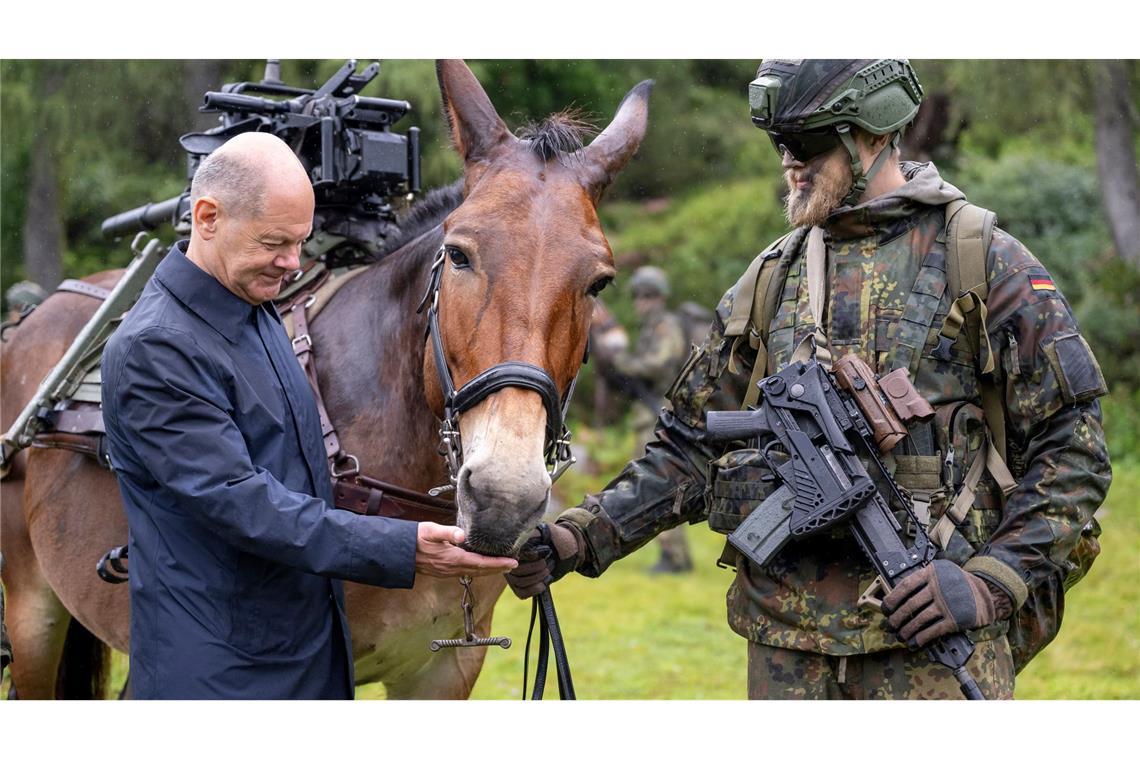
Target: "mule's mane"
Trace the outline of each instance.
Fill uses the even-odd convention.
[[[562,160],[572,155],[583,147],[587,138],[592,137],[599,130],[584,119],[584,114],[576,109],[567,109],[538,122],[529,123],[518,130],[516,137],[546,162],[555,158]],[[395,251],[442,222],[445,216],[455,209],[462,202],[463,178],[448,186],[434,189],[408,209],[398,220],[400,231],[396,237],[385,245],[386,250]]]
[[[386,245],[387,250],[394,251],[443,222],[444,217],[457,207],[462,201],[463,180],[460,179],[448,186],[432,189],[420,200],[410,206],[398,220],[400,231],[394,240]]]
[[[552,115],[541,122],[528,124],[518,130],[517,137],[546,162],[554,158],[562,159],[573,154],[584,146],[586,138],[593,136],[599,130],[586,120],[583,113],[576,109],[568,109]]]

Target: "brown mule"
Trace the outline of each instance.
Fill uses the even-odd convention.
[[[475,77],[461,61],[442,61],[436,67],[452,138],[466,166],[462,187],[433,193],[413,211],[404,245],[342,288],[310,325],[324,399],[345,451],[357,455],[363,473],[422,492],[447,481],[448,473],[438,452],[443,401],[433,356],[425,341],[426,315],[416,313],[437,251],[446,250],[439,290],[439,319],[448,367],[457,387],[494,364],[520,360],[544,369],[564,394],[581,365],[595,293],[614,276],[613,258],[594,209],[603,191],[638,148],[646,130],[649,81],[636,86],[624,99],[611,125],[586,147],[571,120],[556,116],[518,137],[510,133]],[[21,453],[2,485],[2,546],[9,625],[15,656],[10,672],[20,698],[53,697],[71,617],[108,646],[128,651],[129,601],[127,587],[102,583],[93,570],[106,549],[126,542],[126,523],[114,476],[80,454],[38,448]],[[507,554],[539,520],[549,498],[550,482],[543,456],[546,413],[538,393],[510,386],[492,394],[459,417],[464,457],[456,493],[459,517],[474,550]],[[345,584],[358,683],[383,682],[392,698],[467,698],[481,669],[485,649],[428,650],[429,639],[461,636],[460,584],[420,575],[411,591]],[[2,425],[8,427],[98,304],[91,299],[62,292],[51,297],[9,335],[1,356]],[[494,604],[506,584],[500,575],[475,580],[477,629],[487,636]],[[83,663],[99,668],[88,645],[69,667],[69,682]],[[108,287],[121,273],[105,271],[86,279]]]

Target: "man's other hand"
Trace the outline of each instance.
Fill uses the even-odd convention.
[[[465,538],[464,532],[459,528],[421,521],[418,526],[415,562],[415,572],[435,577],[480,576],[507,572],[517,567],[517,561],[508,557],[492,557],[466,551],[459,546]]]

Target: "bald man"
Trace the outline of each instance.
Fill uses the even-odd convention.
[[[201,162],[191,185],[191,238],[173,246],[107,346],[103,361],[103,413],[130,528],[131,685],[134,698],[308,699],[352,697],[354,678],[341,578],[391,588],[412,588],[416,572],[439,576],[503,572],[515,566],[514,560],[470,554],[458,547],[464,536],[457,528],[363,516],[335,509],[316,405],[272,303],[286,275],[298,267],[301,245],[311,233],[314,199],[308,176],[290,149],[280,139],[260,132],[236,136]]]

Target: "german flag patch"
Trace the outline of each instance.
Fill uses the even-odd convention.
[[[1031,288],[1035,291],[1056,291],[1056,287],[1051,277],[1047,275],[1030,275],[1030,280]]]

